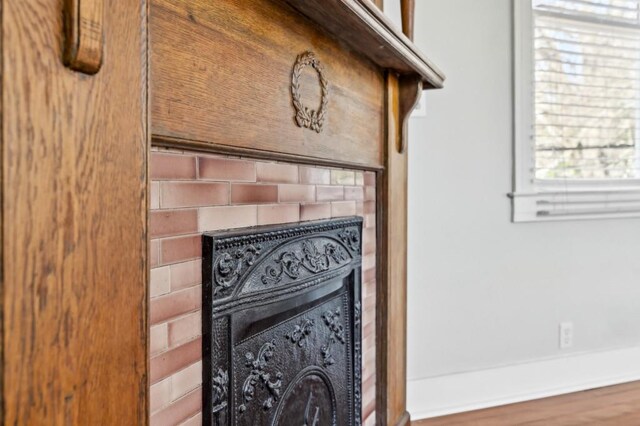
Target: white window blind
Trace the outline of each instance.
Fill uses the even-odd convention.
[[[640,217],[640,0],[515,0],[515,66],[516,74],[515,103],[516,111],[515,186],[513,195],[514,221],[555,220],[612,217]]]
[[[640,117],[640,0],[533,0],[534,14],[534,108],[535,179],[626,179],[639,177],[640,165],[639,145]]]

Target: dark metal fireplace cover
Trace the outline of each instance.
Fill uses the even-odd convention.
[[[203,408],[205,425],[292,425],[298,426],[361,425],[361,245],[362,219],[358,217],[346,218],[206,233],[203,237]]]

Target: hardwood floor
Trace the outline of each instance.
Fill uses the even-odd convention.
[[[554,426],[585,425],[626,426],[635,426],[640,425],[640,381],[564,395],[470,412],[411,422],[412,426],[440,426],[444,425],[503,426],[521,425]]]

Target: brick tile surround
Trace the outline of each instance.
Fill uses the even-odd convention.
[[[370,172],[314,167],[154,148],[151,155],[150,274],[150,388],[151,425],[198,425],[202,424],[201,293],[201,235],[204,231],[355,215],[364,217],[363,245],[363,425],[375,425],[375,337],[376,237],[375,174]]]

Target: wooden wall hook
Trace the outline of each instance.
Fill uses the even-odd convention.
[[[63,61],[66,66],[74,70],[88,74],[95,74],[100,70],[103,59],[103,46],[104,30],[103,26],[104,14],[104,0],[64,0],[64,29],[65,35]]]

